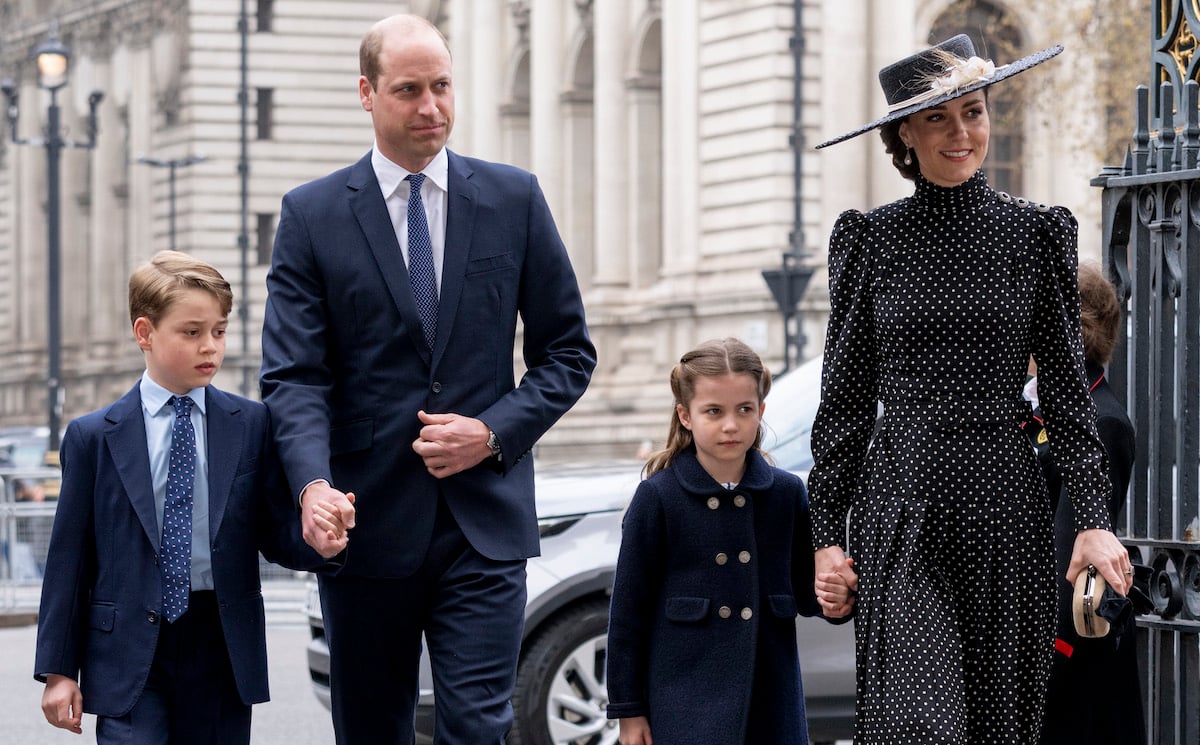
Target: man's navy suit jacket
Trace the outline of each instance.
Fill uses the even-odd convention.
[[[129,712],[143,691],[153,660],[161,624],[162,586],[158,561],[160,539],[139,386],[135,387],[114,404],[73,421],[66,430],[60,451],[63,475],[46,567],[39,616],[35,677],[57,674],[79,678],[85,712],[113,717]],[[240,697],[246,705],[268,700],[264,605],[260,585],[258,552],[297,570],[324,567],[323,559],[302,542],[295,503],[282,484],[271,441],[268,413],[263,405],[210,387],[205,387],[211,559],[220,620]]]
[[[436,343],[432,353],[425,344],[406,266],[368,153],[355,164],[293,190],[284,197],[268,283],[263,340],[262,398],[271,410],[277,448],[294,494],[316,478],[356,494],[356,524],[345,559],[344,575],[406,577],[421,563],[431,536],[440,493],[473,548],[493,560],[519,560],[538,554],[532,459],[522,457],[583,393],[596,363],[576,278],[536,178],[523,170],[448,153],[447,223]],[[477,417],[498,434],[503,455],[440,481],[429,475],[412,447],[420,432],[418,410]],[[520,315],[525,373],[518,387],[514,375],[514,351]]]

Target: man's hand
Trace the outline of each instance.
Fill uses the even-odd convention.
[[[50,674],[43,693],[41,707],[47,721],[52,725],[78,734],[82,734],[82,697],[81,692],[75,680],[64,675]]]
[[[354,494],[338,491],[323,481],[317,481],[306,487],[301,497],[301,514],[302,534],[305,542],[325,558],[331,558],[346,548],[349,539],[348,532],[355,524]]]
[[[492,455],[487,443],[490,433],[489,427],[480,420],[455,414],[429,414],[419,410],[418,416],[423,425],[418,438],[412,445],[415,452],[422,458],[429,473],[437,478],[444,478],[473,467]]]

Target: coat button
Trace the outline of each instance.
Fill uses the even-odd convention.
[[[710,497],[707,501],[707,505],[710,510],[715,510],[719,508],[720,503],[718,497]]]
[[[730,607],[726,606],[720,606],[718,609],[718,614],[721,618],[726,619],[730,618],[732,612]]]
[[[442,390],[442,383],[435,381],[431,387],[432,392],[436,394],[440,393]]]
[[[740,613],[740,617],[744,620],[750,620],[753,615],[752,609],[748,607],[744,607]]]
[[[740,563],[745,564],[749,563],[751,556],[748,551],[741,551],[738,555],[738,559]]]
[[[149,611],[146,616],[147,622],[153,625],[158,623],[159,615],[156,611]]]
[[[727,554],[723,552],[720,552],[715,555],[715,562],[717,565],[722,566],[726,564],[728,559]]]
[[[746,502],[746,498],[742,495],[739,494],[734,497],[733,501],[735,506],[740,508],[745,506]]]

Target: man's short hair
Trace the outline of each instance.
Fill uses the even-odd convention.
[[[370,29],[361,41],[359,53],[360,67],[360,74],[365,77],[373,90],[381,73],[380,55],[382,51],[384,38],[387,33],[399,33],[405,35],[421,32],[431,31],[439,37],[449,53],[451,49],[445,36],[435,24],[420,16],[408,14],[401,14],[380,20]]]
[[[145,264],[133,272],[129,281],[129,309],[131,325],[140,317],[145,317],[154,324],[158,323],[185,291],[198,289],[210,294],[219,302],[223,316],[228,317],[232,309],[233,295],[231,286],[213,266],[183,252],[164,250],[157,253]]]

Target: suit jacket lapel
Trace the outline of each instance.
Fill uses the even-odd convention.
[[[430,362],[430,354],[424,340],[418,311],[412,293],[409,277],[390,217],[371,164],[371,157],[369,152],[352,167],[347,181],[350,205],[380,270],[389,292],[399,312],[413,344],[426,362]]]
[[[135,385],[133,389],[111,406],[105,416],[107,424],[105,439],[114,462],[117,472],[134,511],[157,555],[160,545],[160,533],[154,499],[153,486],[139,386]]]
[[[245,427],[240,408],[236,401],[210,385],[205,388],[208,464],[210,543],[214,545],[230,495],[233,479],[240,465],[244,448]],[[256,498],[261,495],[251,495]]]
[[[447,220],[439,307],[438,330],[434,353],[434,364],[439,360],[451,336],[463,287],[476,210],[478,189],[471,180],[472,170],[465,160],[451,151],[447,151],[449,169],[447,203]]]

